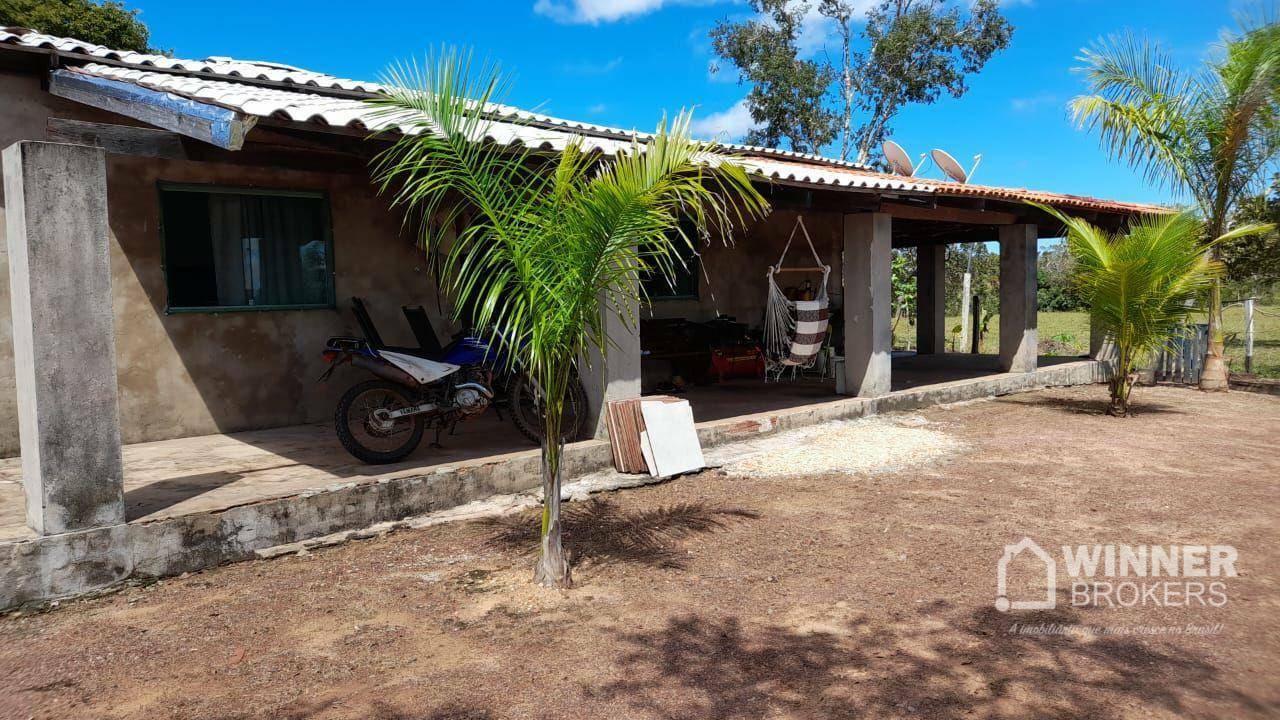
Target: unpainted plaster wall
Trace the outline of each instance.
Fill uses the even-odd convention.
[[[338,395],[358,374],[341,372],[325,386],[314,383],[325,367],[319,353],[327,336],[359,333],[347,306],[352,295],[364,296],[385,340],[391,344],[415,344],[399,310],[402,304],[422,304],[435,316],[437,294],[422,255],[402,232],[400,218],[370,186],[367,176],[238,165],[230,153],[227,162],[195,162],[108,154],[107,167],[113,307],[116,330],[122,436],[127,443],[327,420]],[[183,314],[166,314],[166,289],[162,261],[157,182],[161,181],[324,191],[330,199],[337,309]],[[0,148],[19,140],[45,140],[48,117],[131,124],[129,120],[79,106],[44,93],[36,76],[0,71]],[[0,234],[0,456],[16,455],[18,446],[7,261]],[[0,233],[4,233],[3,200],[0,196]]]
[[[713,235],[710,245],[701,247],[703,272],[700,280],[698,300],[652,300],[646,316],[657,318],[685,318],[696,321],[710,320],[721,314],[730,316],[753,327],[761,326],[767,297],[766,269],[776,263],[796,223],[797,211],[779,208],[766,217],[734,232],[728,244]],[[843,218],[840,213],[805,211],[804,223],[817,251],[825,263],[832,266],[828,289],[832,308],[842,307],[841,259]],[[813,255],[798,231],[784,262],[783,267],[808,267],[814,265]],[[822,277],[819,273],[807,274],[794,273],[780,275],[779,286],[798,285],[808,278],[816,286]]]

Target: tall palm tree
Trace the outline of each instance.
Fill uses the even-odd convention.
[[[494,122],[519,123],[509,109],[494,104],[507,85],[492,66],[473,67],[468,54],[445,50],[425,63],[394,66],[385,76],[386,92],[371,101],[385,118],[399,126],[404,134],[375,161],[375,177],[398,205],[423,218],[420,244],[441,262],[441,275],[456,307],[474,308],[474,322],[495,337],[541,390],[545,430],[541,461],[544,504],[541,525],[541,555],[535,571],[536,583],[566,587],[572,580],[561,541],[560,502],[564,440],[562,426],[566,397],[575,366],[593,350],[606,360],[612,340],[606,334],[605,313],[613,313],[633,329],[638,320],[630,309],[642,298],[638,276],[654,271],[671,277],[680,258],[679,246],[693,243],[680,221],[689,220],[695,233],[726,232],[746,217],[762,214],[768,207],[740,166],[689,138],[689,116],[683,113],[642,142],[637,140],[609,159],[586,151],[577,143],[553,153],[491,141],[504,135]]]
[[[1089,303],[1092,316],[1113,340],[1116,350],[1116,366],[1110,385],[1111,403],[1107,413],[1126,417],[1137,364],[1184,332],[1185,322],[1195,309],[1190,302],[1221,276],[1222,266],[1207,254],[1201,239],[1202,221],[1191,212],[1143,217],[1133,222],[1125,233],[1110,235],[1082,219],[1068,216],[1046,206],[1037,206],[1058,218],[1065,225],[1067,248],[1076,261],[1072,280],[1081,296]],[[1258,231],[1256,226],[1243,226],[1211,241],[1211,245]]]
[[[1241,198],[1257,190],[1275,164],[1280,144],[1280,25],[1269,23],[1249,27],[1225,40],[1222,53],[1194,72],[1182,72],[1159,46],[1132,36],[1116,36],[1085,50],[1081,59],[1093,93],[1073,99],[1069,105],[1078,123],[1098,132],[1104,145],[1114,156],[1141,168],[1152,183],[1184,191],[1193,198],[1204,220],[1206,238],[1217,238],[1227,230],[1230,214]],[[1201,380],[1202,390],[1226,390],[1228,372],[1223,353],[1220,279],[1209,288],[1210,341]]]

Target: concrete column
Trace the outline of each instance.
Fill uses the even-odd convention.
[[[887,394],[891,388],[891,309],[892,301],[891,278],[891,216],[882,212],[844,215],[843,273],[844,295],[845,368],[846,393],[863,397],[873,397]]]
[[[1000,365],[1005,372],[1031,372],[1037,368],[1037,226],[1030,224],[1000,226],[999,232],[1000,254],[1000,303],[999,312],[1000,346]]]
[[[917,248],[917,348],[919,354],[940,354],[945,352],[946,346],[945,289],[945,244],[932,245],[922,245]]]
[[[49,535],[125,522],[110,267],[104,150],[86,146],[24,141],[13,144],[2,152],[21,459],[28,525],[40,534]]]
[[[611,341],[604,359],[594,350],[588,360],[590,366],[582,368],[582,379],[588,398],[588,432],[597,439],[604,439],[608,437],[604,411],[607,402],[639,397],[641,385],[641,353],[639,331],[639,301],[628,302],[626,307],[619,308],[606,306],[606,300],[602,298],[605,328]]]

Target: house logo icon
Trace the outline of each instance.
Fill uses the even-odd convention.
[[[1030,538],[1025,537],[1016,544],[1004,546],[1004,551],[997,567],[997,596],[994,607],[1001,612],[1007,612],[1012,609],[1017,610],[1033,610],[1054,609],[1056,605],[1056,562],[1052,556]],[[1029,551],[1043,563],[1046,583],[1044,599],[1035,600],[1010,600],[1007,587],[1007,573],[1010,562],[1025,551]]]

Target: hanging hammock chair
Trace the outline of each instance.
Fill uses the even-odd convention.
[[[777,263],[767,268],[768,294],[764,325],[766,364],[766,376],[771,371],[777,379],[787,368],[794,371],[812,368],[827,337],[829,324],[829,307],[827,286],[831,268],[822,261],[813,244],[802,219],[797,216],[797,221]],[[776,281],[777,274],[792,272],[822,273],[822,278],[813,300],[789,300]],[[815,267],[783,268],[782,264],[798,231],[803,235],[816,263]]]

